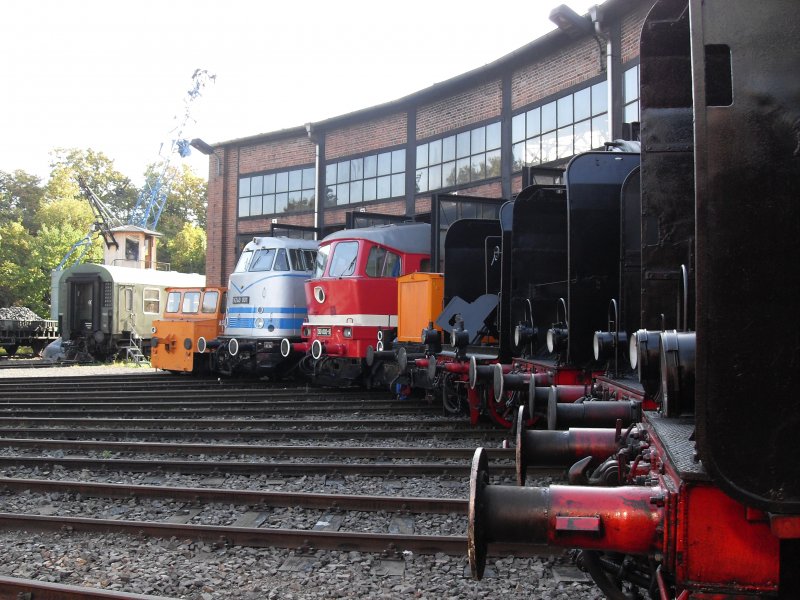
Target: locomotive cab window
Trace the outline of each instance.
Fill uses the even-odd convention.
[[[327,260],[330,252],[330,246],[323,246],[325,247],[320,247],[316,255],[314,270],[314,277],[319,278],[323,276],[327,264]]]
[[[341,242],[335,245],[331,259],[331,264],[329,270],[329,277],[337,277],[352,276],[355,271],[358,254],[359,243],[355,241]]]
[[[212,314],[216,312],[217,304],[219,297],[219,292],[215,291],[206,291],[203,297],[201,312],[208,314],[210,313]]]
[[[272,248],[268,249],[260,249],[256,251],[250,264],[249,271],[254,272],[270,271],[272,268],[276,253],[276,249]]]
[[[235,272],[244,272],[248,271],[251,261],[253,257],[253,250],[244,250],[241,255],[235,269]]]
[[[173,291],[168,294],[167,303],[165,310],[166,313],[176,313],[179,309],[181,302],[181,292]]]
[[[366,274],[371,277],[397,277],[400,275],[401,263],[400,256],[379,246],[373,246],[370,250],[367,261]]]
[[[200,292],[198,291],[185,292],[182,307],[182,313],[192,314],[197,313],[199,309],[200,299]]]
[[[278,251],[275,259],[274,268],[275,271],[289,271],[288,257],[285,249],[281,247]]]
[[[297,248],[288,250],[291,260],[292,270],[297,271],[309,271],[314,269],[315,259],[315,252]]]
[[[147,314],[160,314],[160,297],[159,290],[154,288],[145,288],[143,291],[143,312]]]

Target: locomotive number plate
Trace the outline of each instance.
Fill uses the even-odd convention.
[[[248,304],[250,301],[249,296],[233,296],[232,299],[232,304],[236,305],[237,304]]]
[[[331,328],[329,327],[318,327],[316,330],[317,335],[320,336],[330,336],[331,334]]]

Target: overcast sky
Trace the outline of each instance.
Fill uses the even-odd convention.
[[[49,173],[49,152],[55,148],[90,148],[113,158],[116,168],[141,186],[146,165],[157,160],[162,142],[169,144],[183,111],[183,103],[195,69],[206,69],[217,78],[191,106],[192,119],[182,134],[212,143],[298,126],[394,100],[493,61],[555,28],[547,17],[559,0],[493,0],[488,2],[415,0],[393,3],[358,1],[154,0],[2,0],[0,10],[0,171],[21,169],[46,179]],[[198,174],[206,178],[208,158],[195,151],[188,161]],[[598,1],[566,0],[566,4],[582,15]]]

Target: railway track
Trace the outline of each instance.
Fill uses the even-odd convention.
[[[44,544],[82,548],[85,543],[113,558],[116,544],[153,551],[178,546],[184,556],[225,554],[236,560],[242,555],[267,552],[278,570],[296,563],[322,565],[345,557],[362,556],[375,568],[409,570],[417,564],[464,564],[466,543],[466,501],[471,459],[475,445],[489,446],[495,473],[507,481],[514,479],[513,450],[499,447],[508,432],[488,427],[470,428],[465,419],[442,417],[442,407],[427,402],[394,400],[386,393],[262,386],[256,382],[231,384],[180,377],[140,375],[117,378],[90,378],[80,387],[73,377],[11,385],[0,384],[0,532],[28,531]],[[506,560],[558,564],[564,557],[530,545],[508,544],[493,550]],[[181,583],[128,586],[118,585],[135,593],[175,593]],[[195,588],[215,588],[195,580]],[[559,477],[552,469],[542,477]],[[73,570],[67,579],[81,579]]]

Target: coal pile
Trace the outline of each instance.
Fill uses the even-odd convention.
[[[38,320],[42,320],[42,317],[38,316],[35,312],[25,307],[5,307],[0,309],[0,320],[31,321]]]

